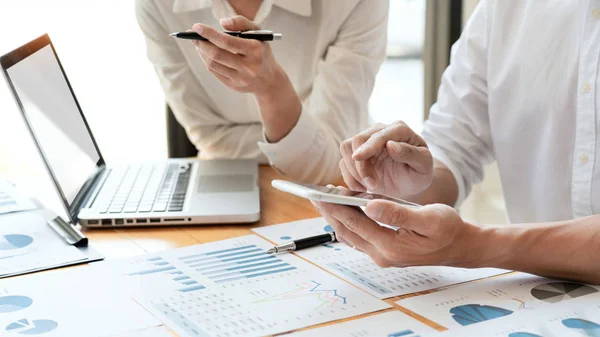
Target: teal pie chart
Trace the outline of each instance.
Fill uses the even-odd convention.
[[[39,320],[32,320],[22,319],[8,325],[5,330],[11,333],[17,333],[23,335],[39,335],[47,333],[57,329],[58,323],[52,320],[47,320],[43,319]]]
[[[600,324],[590,321],[582,319],[576,318],[566,319],[562,320],[563,325],[568,328],[580,330],[582,332],[591,337],[600,337]]]
[[[24,296],[4,296],[0,298],[0,313],[8,313],[18,311],[26,308],[30,306],[33,302],[31,298]]]
[[[5,242],[0,242],[0,250],[12,250],[26,247],[30,245],[34,241],[32,237],[22,234],[8,234],[2,236]]]

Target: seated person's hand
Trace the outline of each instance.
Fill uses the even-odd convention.
[[[420,193],[429,187],[433,179],[433,159],[424,140],[403,122],[396,122],[390,125],[378,124],[342,142],[340,149],[342,157],[340,168],[345,182],[349,188],[359,191],[367,191],[401,199]]]
[[[192,30],[210,41],[193,41],[193,42],[207,69],[229,88],[239,92],[252,93],[259,95],[272,93],[276,87],[284,71],[276,61],[269,44],[264,42],[230,36],[204,24],[195,24]],[[231,18],[223,19],[220,22],[224,29],[228,31],[244,31],[261,29],[256,24],[242,16],[236,16]]]
[[[338,240],[369,255],[376,264],[382,267],[402,267],[428,265],[467,267],[475,267],[475,259],[481,259],[477,246],[479,242],[476,238],[481,231],[481,227],[465,223],[453,208],[439,204],[428,205],[417,209],[408,208],[389,201],[376,200],[369,202],[364,213],[358,208],[335,204],[312,201],[314,205],[334,229]],[[397,231],[381,226],[377,222],[397,227]]]

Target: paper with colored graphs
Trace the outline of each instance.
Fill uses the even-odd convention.
[[[293,255],[271,255],[264,253],[272,245],[255,235],[182,248],[158,254],[153,254],[129,261],[129,265],[123,263],[113,264],[106,262],[113,270],[125,275],[125,284],[137,279],[142,288],[135,299],[145,308],[182,337],[192,337],[261,336],[275,334],[389,308],[388,304]]]
[[[74,247],[65,242],[63,238],[50,228],[46,221],[49,211],[45,210],[16,213],[0,216],[0,277],[8,276],[25,272],[58,266],[87,259],[87,256]]]
[[[319,328],[302,331],[286,335],[290,337],[316,337],[325,336],[348,337],[367,337],[371,336],[404,337],[419,337],[425,333],[435,332],[436,330],[422,323],[399,311],[391,311],[350,321],[327,326]]]
[[[592,295],[581,297],[532,310],[525,310],[481,324],[476,324],[450,330],[442,333],[428,334],[422,337],[479,337],[483,336],[506,337],[600,337],[600,298],[599,293]]]
[[[438,288],[501,274],[509,271],[491,268],[471,269],[444,267],[438,267],[382,268],[378,266],[366,255],[340,243],[333,243],[299,251],[295,253],[300,256],[380,298],[384,299]],[[333,231],[323,218],[311,219],[271,226],[256,228],[253,231],[269,240],[279,244],[289,241]]]
[[[523,311],[531,311],[540,307],[579,298],[600,295],[600,287],[565,281],[550,279],[523,273],[514,274],[466,285],[459,286],[422,296],[400,300],[397,304],[450,329],[457,327],[477,324]]]
[[[0,336],[28,336],[61,337],[71,336],[102,337],[112,336],[128,332],[137,331],[161,325],[160,321],[156,319],[128,296],[120,292],[120,280],[106,273],[94,273],[92,269],[86,266],[77,268],[30,275],[23,277],[0,280]]]

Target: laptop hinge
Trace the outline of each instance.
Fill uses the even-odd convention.
[[[95,197],[94,191],[99,184],[103,184],[106,178],[106,174],[107,170],[105,165],[102,165],[96,168],[98,169],[86,180],[79,192],[72,203],[69,209],[72,219],[76,222],[78,222],[78,215],[81,209],[85,207],[88,203],[90,199]]]

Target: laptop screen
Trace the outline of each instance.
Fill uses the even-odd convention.
[[[96,170],[96,166],[101,160],[101,156],[87,127],[86,123],[51,45],[48,44],[7,68],[6,72],[22,105],[24,114],[60,190],[70,206],[85,183]]]

